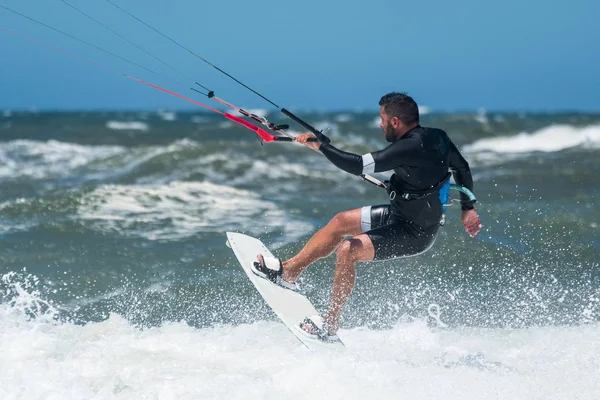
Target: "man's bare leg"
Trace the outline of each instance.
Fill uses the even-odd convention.
[[[346,236],[353,236],[358,235],[362,232],[361,225],[361,208],[341,212],[336,215],[322,228],[314,234],[300,252],[288,260],[283,262],[283,271],[282,278],[289,282],[294,282],[306,267],[318,259],[329,256],[338,246]]]
[[[328,311],[323,317],[328,326],[329,332],[334,333],[339,329],[339,321],[343,307],[349,298],[355,283],[356,275],[356,263],[360,261],[372,261],[374,258],[374,247],[369,236],[365,234],[361,234],[343,242],[337,249],[336,258],[336,264],[330,304]]]
[[[360,261],[370,261],[374,259],[374,247],[368,235],[362,234],[361,219],[361,208],[339,213],[324,227],[314,234],[300,252],[290,259],[283,262],[283,269],[282,278],[289,282],[294,282],[304,269],[313,262],[320,258],[326,257],[337,248],[336,261],[330,306],[324,317],[330,333],[335,333],[339,328],[339,321],[343,307],[349,298],[355,283],[356,275],[356,263]],[[346,236],[355,236],[347,241],[343,241]],[[258,259],[262,262],[262,255],[258,255]]]

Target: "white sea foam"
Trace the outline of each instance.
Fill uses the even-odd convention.
[[[177,115],[175,112],[163,110],[161,110],[157,111],[157,113],[162,120],[167,121],[174,121],[177,119]]]
[[[317,130],[321,131],[325,134],[331,138],[334,137],[340,137],[341,133],[337,124],[330,121],[325,120],[323,121],[318,121],[313,124],[313,125]]]
[[[430,107],[426,106],[420,106],[419,104],[418,108],[420,116],[421,115],[425,115],[431,113],[431,111]]]
[[[28,177],[34,179],[42,179],[52,177],[64,177],[73,174],[73,170],[96,160],[116,155],[126,151],[122,146],[85,146],[51,140],[45,142],[29,140],[15,140],[0,144],[0,178]]]
[[[54,322],[57,311],[34,291],[17,282],[18,291],[8,304],[0,304],[0,398],[5,399],[248,399],[418,399],[500,399],[523,400],[600,399],[600,324],[572,327],[544,327],[525,329],[431,329],[422,321],[400,322],[390,330],[356,329],[340,329],[340,336],[348,346],[343,352],[311,352],[304,348],[281,323],[274,322],[219,326],[197,329],[182,322],[166,324],[158,328],[138,330],[118,315],[112,314],[106,321],[81,325]]]
[[[350,114],[339,114],[334,117],[334,120],[339,123],[345,123],[351,121],[353,118],[354,117]]]
[[[489,125],[489,120],[488,118],[486,109],[482,107],[480,107],[477,111],[476,116],[475,114],[474,120],[478,122],[483,125]]]
[[[4,110],[2,114],[4,118],[5,117],[9,117],[12,116],[12,111],[10,110]]]
[[[519,153],[542,152],[554,152],[576,147],[591,148],[596,148],[600,147],[600,125],[593,125],[585,127],[576,127],[569,125],[552,125],[531,133],[524,132],[517,135],[509,136],[500,136],[478,140],[471,144],[464,147],[464,151],[473,152]]]
[[[117,130],[127,130],[148,131],[149,127],[147,123],[139,121],[107,121],[106,126],[108,129]]]
[[[368,125],[369,128],[378,129],[380,129],[381,119],[381,118],[382,117],[378,116],[374,118]]]
[[[298,187],[298,180],[302,178],[308,178],[313,180],[328,181],[333,185],[341,179],[344,179],[343,171],[335,168],[325,159],[318,159],[313,161],[311,165],[295,162],[290,159],[281,157],[267,161],[259,160],[253,160],[250,168],[245,169],[244,173],[231,180],[229,184],[238,185],[243,185],[249,181],[277,182],[276,184],[266,185],[260,189],[261,194],[273,198],[280,200],[287,200],[289,196],[293,196],[297,195]],[[311,226],[305,226],[300,231],[306,233],[311,231]],[[291,227],[286,226],[287,230]],[[275,169],[274,164],[278,166]]]
[[[273,202],[263,200],[257,193],[208,182],[172,182],[167,184],[127,185],[106,185],[97,188],[83,198],[78,212],[80,218],[87,220],[89,225],[98,229],[115,231],[127,236],[138,236],[153,240],[173,240],[204,232],[222,232],[226,230],[239,230],[251,234],[271,232],[277,229],[284,231],[288,243],[313,230],[311,225],[291,218]]]

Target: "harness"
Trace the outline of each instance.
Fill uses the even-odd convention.
[[[392,176],[390,181],[386,182],[386,189],[388,193],[389,198],[392,202],[397,201],[396,199],[407,201],[411,201],[415,200],[424,199],[432,194],[440,192],[443,187],[448,183],[451,176],[451,172],[448,172],[444,179],[429,188],[422,190],[416,191],[412,191],[406,190],[398,191],[393,188],[394,184],[395,175]],[[447,196],[447,190],[446,193]]]

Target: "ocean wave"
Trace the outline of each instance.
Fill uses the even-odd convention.
[[[43,179],[53,177],[64,177],[73,175],[75,169],[100,159],[107,158],[124,152],[125,148],[118,146],[87,146],[50,140],[45,142],[29,140],[15,140],[0,144],[0,178],[9,179],[20,177],[35,179]]]
[[[368,123],[368,127],[374,129],[381,129],[380,125],[381,123],[381,118],[382,117],[378,116],[373,119],[372,119],[370,123]]]
[[[431,108],[427,106],[423,106],[419,105],[418,108],[419,114],[421,115],[425,115],[431,113]]]
[[[592,125],[584,127],[577,127],[569,125],[552,125],[531,133],[524,132],[517,135],[507,136],[499,136],[491,138],[480,139],[468,145],[464,146],[464,150],[472,153],[483,152],[506,153],[555,152],[575,147],[592,148],[594,149],[600,147],[600,125]]]
[[[251,161],[251,166],[245,170],[243,174],[234,179],[231,183],[242,183],[250,181],[274,181],[279,180],[288,182],[291,179],[303,178],[320,179],[333,182],[339,179],[340,173],[324,162],[324,165],[329,171],[324,171],[318,168],[314,168],[315,163],[309,165],[299,162],[295,162],[282,156],[266,161],[260,159]]]
[[[199,142],[188,139],[180,139],[166,145],[156,146],[142,146],[131,148],[119,146],[94,146],[60,142],[52,140],[45,142],[29,140],[16,140],[0,144],[0,179],[19,179],[77,178],[84,181],[117,179],[132,174],[133,179],[155,179],[168,180],[173,173],[172,162],[191,162],[198,159],[202,167],[206,165],[202,163],[212,155],[198,158],[202,153],[203,147]],[[189,172],[184,169],[183,174]]]
[[[489,121],[486,108],[480,107],[477,111],[473,119],[477,122],[485,126],[489,125]]]
[[[177,120],[177,114],[174,112],[172,111],[161,110],[157,111],[157,114],[162,120],[167,121],[173,121]]]
[[[227,230],[238,230],[256,234],[277,231],[285,231],[286,241],[290,242],[312,230],[312,225],[290,217],[273,202],[262,200],[257,193],[208,182],[176,182],[161,185],[157,184],[141,185],[103,185],[83,197],[78,213],[80,219],[86,220],[88,225],[98,230],[117,232],[123,235],[141,237],[151,240],[175,240],[206,232],[223,232]]]
[[[316,129],[322,132],[331,139],[336,140],[336,145],[343,149],[349,149],[349,151],[371,151],[374,149],[381,149],[387,146],[383,141],[384,137],[383,133],[377,136],[369,135],[364,135],[364,133],[360,132],[363,129],[359,129],[359,133],[353,131],[341,130],[339,124],[327,120],[315,122],[313,125]]]
[[[352,121],[354,117],[352,114],[339,114],[333,117],[334,120],[339,123],[346,123]]]
[[[106,121],[106,128],[113,130],[132,130],[141,131],[145,132],[149,130],[149,126],[147,123],[139,121]]]

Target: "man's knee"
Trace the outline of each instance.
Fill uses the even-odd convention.
[[[356,237],[345,240],[337,247],[336,256],[337,261],[344,263],[344,262],[369,261],[373,260],[374,256],[374,249],[369,237],[365,235],[361,235]]]
[[[337,233],[342,235],[349,234],[354,234],[355,226],[360,224],[360,214],[357,215],[354,209],[348,211],[344,211],[337,214],[331,219],[328,225]]]
[[[361,241],[355,238],[351,238],[343,241],[338,247],[336,254],[337,261],[353,262],[358,260],[361,258],[359,253],[362,247]]]

